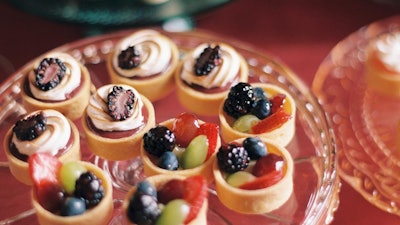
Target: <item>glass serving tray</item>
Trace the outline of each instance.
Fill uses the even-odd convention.
[[[288,201],[280,208],[270,213],[262,215],[245,215],[233,212],[222,205],[211,189],[210,192],[208,219],[208,225],[234,225],[253,224],[328,224],[332,221],[333,215],[338,206],[338,195],[340,187],[339,179],[336,172],[337,160],[334,137],[328,120],[317,101],[306,86],[300,81],[292,71],[268,55],[259,53],[252,47],[225,37],[199,30],[181,33],[169,33],[160,30],[174,41],[179,46],[182,56],[188,50],[193,48],[201,43],[211,41],[228,43],[235,47],[246,59],[250,68],[250,82],[268,82],[281,86],[294,96],[297,106],[296,135],[287,148],[295,160],[294,185],[294,192]],[[89,38],[66,44],[55,49],[57,51],[67,51],[87,66],[91,74],[94,85],[98,87],[109,82],[105,66],[106,57],[118,40],[135,30],[125,30],[118,32]],[[0,224],[8,224],[4,220],[25,211],[28,215],[19,220],[11,224],[25,224],[33,219],[30,203],[30,188],[16,181],[9,172],[3,150],[0,154],[1,165],[0,170],[0,197],[2,201],[0,213]],[[23,71],[27,69],[29,62],[5,81],[0,88],[0,137],[4,137],[5,133],[15,121],[17,116],[25,112],[21,104],[20,87]],[[177,115],[187,110],[179,104],[174,90],[170,95],[163,99],[154,103],[156,114],[156,122],[160,122]],[[115,190],[116,209],[114,219],[109,224],[125,224],[119,204],[125,193]],[[90,155],[82,135],[81,146],[84,160],[90,160]],[[202,120],[218,123],[218,117],[205,117],[199,116]]]
[[[361,28],[337,44],[320,66],[311,87],[332,122],[333,129],[336,135],[339,161],[338,171],[341,178],[348,183],[368,201],[379,208],[393,214],[400,215],[400,160],[398,152],[398,123],[400,119],[400,98],[388,97],[374,91],[367,87],[364,74],[364,67],[366,56],[365,48],[370,40],[381,34],[400,30],[400,17],[396,16],[370,24]]]

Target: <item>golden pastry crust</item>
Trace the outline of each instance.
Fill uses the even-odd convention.
[[[82,78],[81,77],[82,82],[79,90],[72,98],[62,101],[46,102],[35,98],[28,94],[26,89],[25,84],[27,78],[30,70],[25,71],[26,76],[23,80],[21,89],[21,93],[22,103],[25,108],[29,112],[38,110],[49,109],[53,109],[58,111],[65,115],[68,119],[75,120],[81,117],[89,101],[90,95],[91,95],[90,90],[92,85],[91,80],[90,74],[86,67],[79,62]]]
[[[282,206],[290,197],[293,191],[293,177],[294,165],[293,160],[289,152],[285,148],[270,140],[263,138],[263,142],[267,145],[268,152],[281,155],[285,160],[285,169],[284,176],[278,183],[266,188],[254,190],[245,190],[234,187],[228,184],[225,179],[225,175],[220,171],[217,159],[214,163],[213,169],[215,180],[217,195],[220,201],[229,208],[235,211],[246,214],[260,214],[270,212]],[[235,142],[241,143],[244,139],[240,139]]]
[[[286,95],[286,100],[283,106],[283,110],[287,113],[292,116],[289,120],[280,127],[272,131],[265,133],[259,134],[255,134],[239,132],[231,127],[235,120],[231,117],[226,114],[223,109],[223,102],[219,106],[219,118],[221,129],[221,137],[223,141],[228,142],[244,137],[256,137],[254,136],[264,137],[273,140],[282,146],[287,146],[293,138],[295,133],[295,127],[296,107],[295,102],[292,96],[285,90],[277,86],[271,84],[259,83],[252,83],[251,85],[254,87],[261,87],[267,94],[269,98],[277,94],[281,93]]]
[[[142,144],[140,148],[144,169],[144,174],[148,177],[160,174],[175,175],[186,177],[197,175],[202,175],[206,179],[208,183],[211,183],[214,179],[212,168],[213,163],[216,158],[216,154],[221,145],[221,141],[219,137],[217,140],[216,148],[212,156],[205,162],[201,165],[197,167],[190,169],[185,169],[172,171],[161,168],[154,164],[148,153],[144,149]],[[159,124],[167,127],[171,130],[175,119],[169,119]],[[200,124],[204,123],[204,121],[199,121]]]
[[[100,136],[94,132],[89,127],[87,123],[87,116],[86,112],[82,118],[82,124],[83,130],[85,134],[89,150],[96,155],[101,157],[105,159],[117,161],[118,160],[122,160],[131,159],[141,155],[139,151],[143,135],[151,128],[155,125],[155,113],[153,105],[145,96],[140,96],[143,102],[143,106],[147,111],[147,120],[144,126],[137,132],[133,135],[121,138],[108,138]]]
[[[176,44],[166,36],[165,36],[160,33],[157,37],[164,40],[168,42],[171,48],[172,54],[170,62],[167,69],[160,74],[159,74],[144,78],[130,78],[124,77],[118,74],[113,65],[113,59],[115,55],[120,53],[115,50],[109,54],[106,64],[109,75],[111,79],[111,83],[121,84],[125,84],[129,85],[133,87],[140,93],[146,97],[151,101],[154,102],[161,99],[165,97],[173,91],[175,87],[175,83],[173,77],[173,75],[179,62],[179,50]]]
[[[166,175],[160,174],[145,178],[147,180],[155,186],[157,190],[171,179],[185,179],[185,176],[182,176],[174,174],[168,174]],[[205,199],[205,200],[197,216],[191,221],[187,224],[185,225],[206,225],[207,223],[207,215],[208,203],[208,199]],[[131,196],[133,196],[136,191],[136,187],[132,187],[127,194],[123,204],[123,209],[124,215],[128,224],[132,224],[126,216],[127,214],[127,210],[128,206]]]
[[[221,103],[226,96],[229,91],[229,88],[224,91],[213,93],[208,93],[202,92],[193,88],[189,85],[184,82],[181,78],[181,73],[184,63],[188,59],[183,58],[179,64],[175,74],[175,81],[177,88],[177,92],[178,98],[181,104],[186,108],[194,113],[202,115],[212,116],[218,114],[218,108]],[[247,63],[242,56],[238,55],[240,59],[240,66],[239,77],[235,83],[240,82],[248,82],[248,75],[249,71]],[[191,55],[188,52],[187,55]]]
[[[23,183],[27,185],[32,185],[32,181],[29,174],[28,162],[19,159],[14,156],[10,151],[9,145],[12,133],[12,128],[10,128],[6,135],[4,139],[3,145],[7,159],[8,159],[9,167],[11,174],[18,180]],[[74,142],[69,150],[63,153],[59,158],[60,161],[64,163],[66,162],[80,160],[81,158],[80,143],[79,130],[71,120],[69,120],[74,138]]]
[[[92,171],[98,178],[102,180],[102,184],[104,188],[104,196],[98,205],[91,209],[87,211],[83,214],[75,216],[60,216],[52,213],[43,208],[38,201],[36,196],[32,190],[32,202],[33,206],[36,211],[37,219],[41,225],[68,225],[72,224],[79,225],[85,225],[89,224],[94,225],[107,225],[111,219],[113,215],[113,210],[114,208],[113,201],[112,184],[110,179],[105,173],[105,172],[96,166],[90,163],[81,161],[81,163],[86,167],[88,171]]]

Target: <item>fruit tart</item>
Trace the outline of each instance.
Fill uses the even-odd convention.
[[[147,29],[143,29],[135,32],[124,38],[116,45],[114,49],[109,55],[107,62],[107,67],[112,83],[118,83],[127,84],[133,87],[146,97],[152,102],[160,99],[171,93],[175,86],[173,78],[173,74],[179,62],[179,51],[177,45],[167,36],[155,30]]]
[[[9,168],[12,174],[16,179],[25,184],[29,185],[33,184],[28,172],[28,160],[30,156],[37,152],[46,152],[59,158],[63,162],[81,159],[79,131],[73,122],[59,112],[51,109],[45,110],[38,110],[25,115],[14,124],[7,132],[5,136],[3,145],[9,164]]]
[[[90,151],[96,155],[108,160],[122,160],[131,159],[140,155],[140,145],[142,137],[149,129],[155,125],[155,114],[153,105],[150,101],[131,86],[122,84],[107,84],[97,89],[96,93],[91,96],[89,104],[82,118],[83,129],[86,136],[87,143]]]
[[[366,48],[366,56],[365,67],[366,81],[368,86],[384,94],[391,96],[400,96],[400,62],[399,58],[400,54],[400,32],[395,32],[391,33],[386,33],[376,37],[369,42]]]
[[[245,83],[241,82],[231,88],[229,93],[222,103],[219,107],[219,117],[221,129],[221,138],[226,142],[230,142],[236,139],[243,137],[259,136],[268,138],[273,140],[277,143],[282,146],[288,145],[294,136],[295,130],[295,126],[296,106],[293,97],[285,90],[275,85],[263,83]]]
[[[248,137],[235,140],[221,147],[217,155],[217,159],[214,164],[213,170],[215,178],[216,190],[218,198],[224,205],[233,210],[241,213],[250,214],[260,214],[272,211],[283,205],[289,198],[293,190],[293,160],[290,154],[285,148],[280,146],[272,141],[264,138],[254,137]]]
[[[146,178],[130,190],[126,196],[123,207],[125,215],[129,224],[144,225],[207,225],[207,220],[208,196],[207,182],[202,176],[198,175],[186,177],[175,175],[160,174]]]
[[[54,109],[62,113],[72,120],[78,119],[82,114],[89,101],[91,84],[90,74],[85,66],[70,55],[63,52],[51,52],[44,56],[37,59],[32,63],[32,67],[27,70],[23,81],[21,91],[22,102],[27,111],[34,111],[42,109]]]
[[[144,167],[144,172],[146,176],[150,176],[158,174],[167,174],[171,175],[175,174],[187,177],[194,175],[201,175],[206,178],[209,183],[213,182],[212,165],[215,158],[216,151],[221,144],[219,133],[219,128],[216,124],[199,120],[196,115],[185,112],[176,117],[165,121],[150,129],[143,137],[143,143],[141,147],[142,158]]]
[[[247,82],[248,78],[248,65],[241,55],[232,47],[223,43],[204,43],[187,53],[181,61],[176,71],[175,77],[177,88],[177,92],[180,103],[189,110],[196,114],[205,115],[218,115],[218,107],[223,99],[229,91],[230,87],[239,82]]]
[[[111,181],[104,171],[89,162],[77,161],[72,161],[65,163],[60,162],[57,157],[44,153],[35,153],[29,160],[29,169],[30,175],[33,181],[32,194],[32,202],[40,225],[85,225],[89,224],[94,225],[106,225],[112,217],[113,211],[112,186]]]

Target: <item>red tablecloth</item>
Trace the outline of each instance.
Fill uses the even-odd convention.
[[[400,7],[396,7],[365,0],[334,0],[330,1],[312,0],[237,0],[219,9],[197,16],[195,20],[197,27],[231,37],[254,46],[263,52],[276,56],[293,70],[307,85],[311,85],[315,73],[319,65],[336,43],[361,27],[377,20],[392,16],[400,12]],[[54,22],[39,18],[22,12],[1,1],[0,6],[0,57],[6,57],[14,68],[18,68],[36,56],[62,44],[79,39],[83,37],[82,27]],[[370,204],[347,184],[344,182],[340,194],[340,206],[331,225],[361,224],[366,225],[371,224],[389,225],[400,224],[400,217],[392,215],[381,210]],[[0,82],[8,76],[7,71],[0,71]]]

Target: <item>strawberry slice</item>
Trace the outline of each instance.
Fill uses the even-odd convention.
[[[286,99],[286,95],[284,94],[278,94],[272,98],[271,101],[272,104],[271,111],[272,114],[276,112],[282,108],[283,108],[283,104],[284,104]]]
[[[278,128],[281,126],[290,119],[292,118],[292,116],[288,114],[281,108],[279,110],[252,126],[250,130],[252,134],[258,134],[268,132]]]
[[[269,187],[275,184],[280,181],[283,177],[283,172],[281,171],[273,171],[269,173],[259,177],[251,181],[245,183],[239,186],[240,189],[251,190],[253,190],[265,188]]]
[[[196,136],[201,135],[206,135],[208,140],[208,151],[207,153],[206,160],[208,160],[214,152],[217,144],[217,141],[219,133],[219,127],[217,124],[211,123],[206,122],[206,123],[201,124],[198,130]]]
[[[207,186],[207,182],[202,176],[198,175],[190,177],[189,177],[184,180],[185,191],[183,197],[183,199],[187,201],[190,205],[190,209],[189,213],[184,222],[184,224],[186,224],[196,217],[200,210],[208,194]]]

